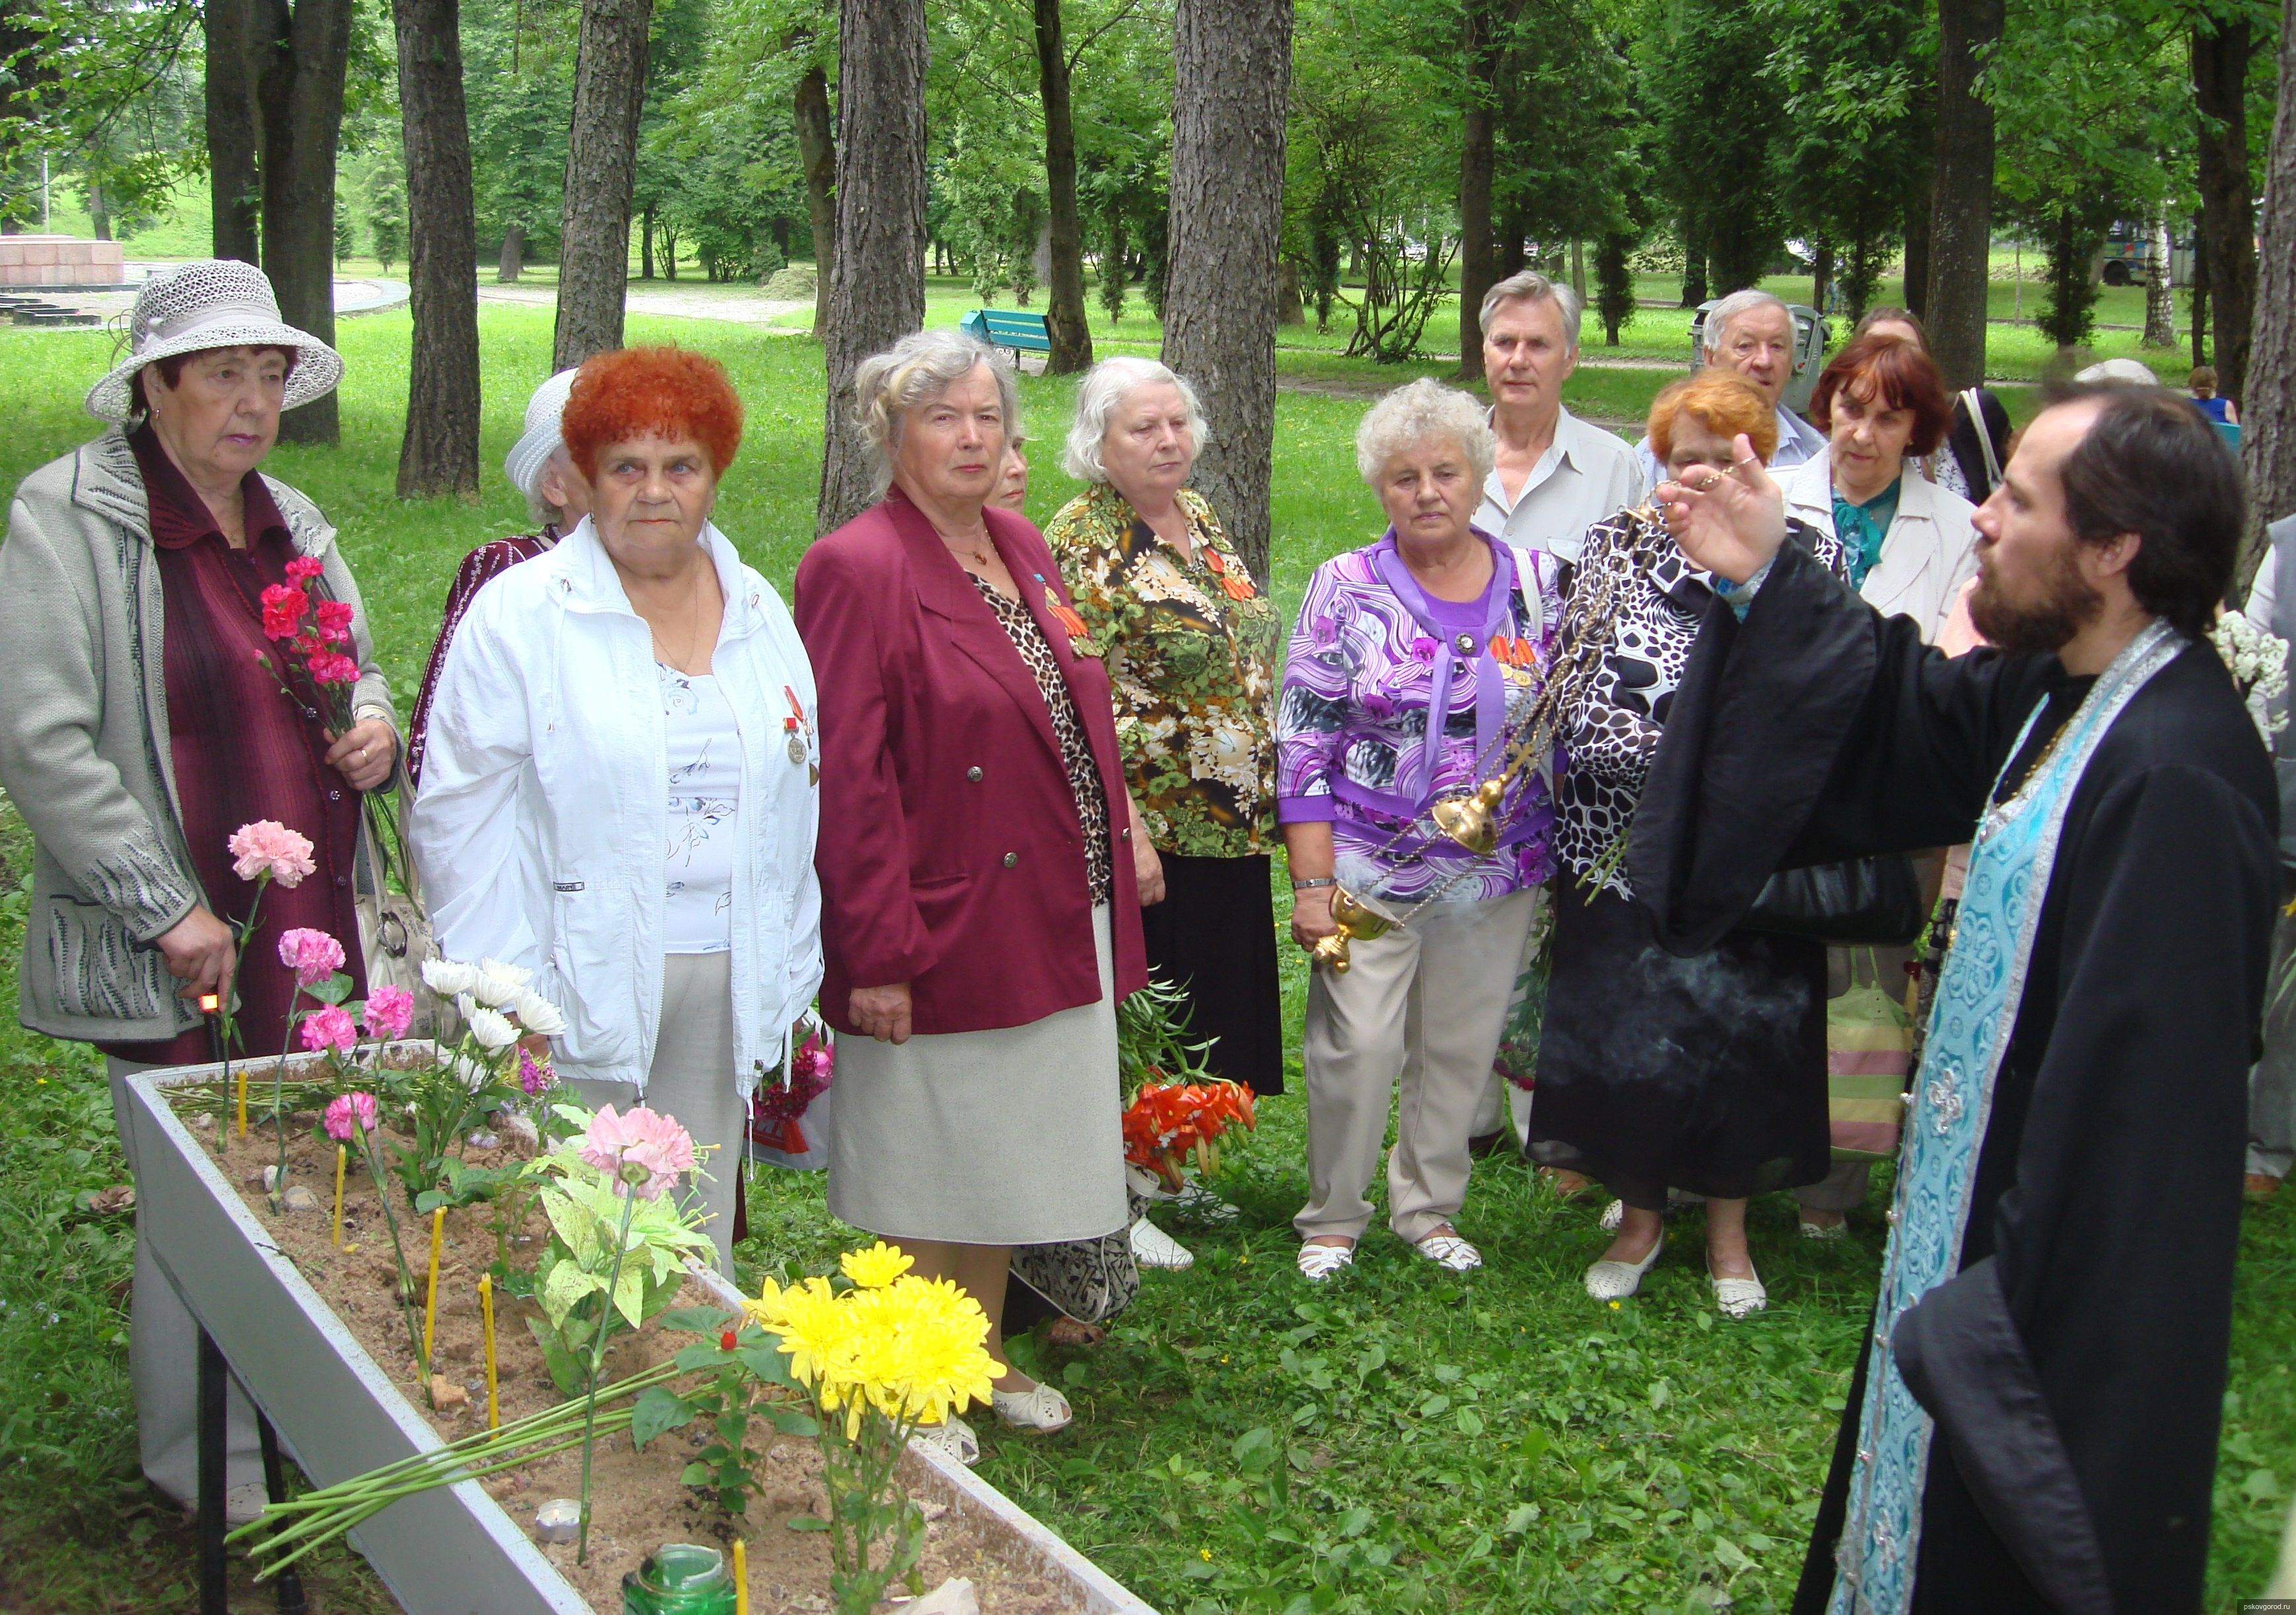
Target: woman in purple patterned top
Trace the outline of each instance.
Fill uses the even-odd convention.
[[[1552,559],[1498,543],[1469,523],[1496,449],[1481,406],[1465,394],[1422,379],[1387,395],[1366,416],[1357,433],[1357,466],[1392,523],[1378,544],[1327,561],[1311,579],[1292,639],[1279,705],[1277,792],[1294,891],[1292,936],[1304,947],[1330,934],[1332,883],[1394,908],[1426,902],[1404,926],[1353,943],[1349,972],[1315,971],[1303,1034],[1311,1199],[1296,1218],[1302,1274],[1319,1281],[1349,1264],[1373,1210],[1366,1198],[1399,1074],[1403,1091],[1398,1139],[1389,1161],[1390,1225],[1422,1255],[1455,1272],[1480,1265],[1480,1255],[1452,1226],[1469,1177],[1469,1133],[1488,1076],[1539,884],[1551,873],[1549,770],[1527,769],[1500,805],[1496,852],[1472,855],[1421,821],[1436,799],[1464,794],[1501,766],[1508,706],[1528,694],[1560,613]]]

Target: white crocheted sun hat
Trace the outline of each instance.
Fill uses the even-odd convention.
[[[271,282],[258,268],[236,260],[195,261],[144,282],[127,319],[127,356],[87,392],[85,408],[100,420],[124,424],[135,412],[129,383],[142,367],[161,358],[218,348],[275,346],[297,350],[298,360],[285,381],[282,408],[305,404],[335,389],[344,370],[340,355],[319,339],[283,322]]]
[[[504,468],[506,478],[529,499],[539,499],[539,479],[553,453],[562,445],[561,422],[578,369],[569,368],[549,377],[536,389],[525,410],[523,433],[506,456]]]

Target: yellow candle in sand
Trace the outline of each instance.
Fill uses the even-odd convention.
[[[490,1430],[499,1428],[496,1334],[490,1274],[481,1274],[478,1286],[483,1324],[485,1368],[488,1404],[488,1427]]]
[[[236,1075],[237,1134],[243,1139],[247,1133],[246,1103],[247,1100],[247,1074],[243,1065]]]
[[[427,1374],[431,1359],[435,1321],[437,1288],[443,1239],[443,1222],[446,1207],[441,1206],[434,1208],[431,1233],[422,1342],[422,1367]]]
[[[733,1544],[733,1571],[736,1600],[736,1615],[749,1615],[750,1608],[746,1568],[746,1540],[737,1536]]]
[[[345,1175],[347,1161],[347,1146],[339,1142],[336,1164],[333,1233],[333,1243],[339,1250],[343,1245],[343,1214]]]

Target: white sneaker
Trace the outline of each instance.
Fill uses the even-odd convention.
[[[1193,1267],[1195,1259],[1191,1253],[1144,1216],[1130,1225],[1130,1242],[1136,1262],[1143,1267],[1177,1271]]]

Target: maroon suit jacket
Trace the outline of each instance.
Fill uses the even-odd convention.
[[[914,505],[898,491],[811,546],[797,569],[793,614],[814,668],[819,697],[822,812],[816,861],[823,891],[824,1011],[838,1032],[852,1034],[849,997],[855,987],[910,983],[916,1034],[947,1034],[1019,1026],[1101,998],[1081,828],[1048,713],[1036,683],[987,603]],[[986,513],[992,540],[1056,656],[1093,751],[1111,809],[1115,992],[1119,999],[1145,984],[1145,965],[1110,681],[1099,659],[1077,655],[1045,597],[1069,598],[1040,532],[1021,515],[990,507]]]

